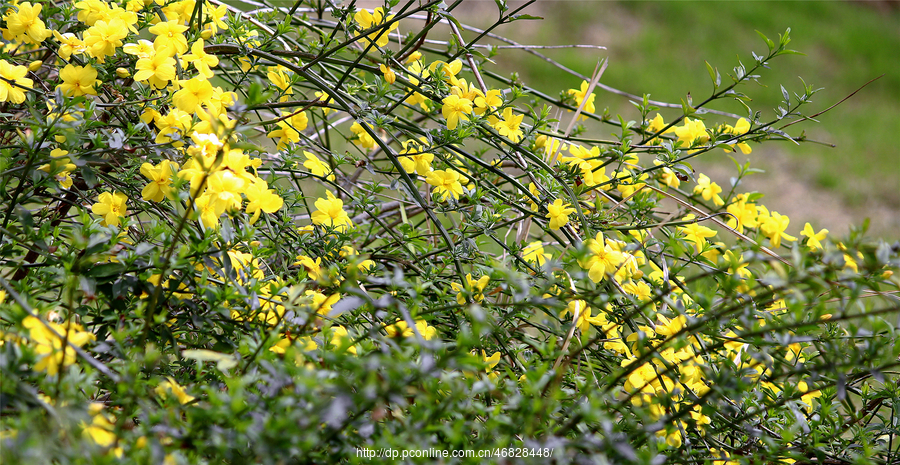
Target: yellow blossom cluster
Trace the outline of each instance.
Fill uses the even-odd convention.
[[[34,348],[35,353],[39,356],[39,361],[35,364],[34,369],[46,372],[50,375],[55,375],[66,366],[71,365],[76,362],[76,352],[74,347],[81,347],[96,339],[93,333],[85,331],[80,324],[69,321],[60,324],[49,321],[45,321],[37,317],[27,316],[21,324],[28,331],[28,341]]]
[[[762,137],[759,121],[704,122],[704,112],[689,113],[672,125],[642,107],[639,124],[623,124],[621,140],[605,141],[557,131],[545,112],[514,106],[526,89],[491,89],[469,59],[426,60],[414,41],[395,54],[385,49],[399,24],[387,9],[357,10],[344,26],[355,51],[370,51],[330,88],[313,78],[331,79],[344,58],[329,58],[304,67],[308,50],[271,52],[273,40],[243,28],[220,41],[228,7],[204,0],[166,2],[78,0],[69,27],[53,30],[41,18],[44,5],[21,2],[3,12],[3,39],[27,50],[55,49],[60,62],[25,65],[14,57],[0,60],[0,103],[18,106],[45,92],[55,93],[46,118],[63,126],[44,146],[34,179],[64,190],[95,216],[93,225],[124,229],[113,241],[125,254],[103,256],[117,271],[138,241],[175,242],[158,261],[126,272],[140,277],[132,297],[147,318],[146,334],[192,320],[171,337],[203,327],[186,315],[206,299],[220,305],[208,325],[225,320],[230,328],[260,330],[266,337],[240,344],[243,376],[254,361],[246,355],[304,359],[320,349],[362,357],[372,350],[410,349],[421,340],[463,345],[445,326],[470,317],[498,342],[512,332],[525,346],[546,347],[533,361],[559,347],[546,365],[545,390],[580,379],[567,371],[569,365],[615,379],[608,389],[624,408],[648,414],[660,447],[681,448],[691,435],[709,436],[715,414],[696,404],[717,385],[713,374],[733,370],[762,394],[755,399],[776,400],[790,381],[810,414],[824,388],[818,377],[778,378],[771,358],[759,355],[746,334],[788,315],[801,300],[765,280],[779,269],[757,259],[763,251],[777,261],[780,246],[795,242],[803,258],[836,257],[843,276],[866,268],[870,260],[807,223],[798,235],[790,235],[790,218],[757,202],[760,194],[725,189],[706,174],[696,173],[685,161],[713,148],[748,154]],[[99,191],[86,194],[78,176],[89,176],[80,157],[89,137],[71,129],[106,108],[115,86],[125,83],[138,100],[121,105],[135,116],[121,144],[96,156],[115,173],[101,172]],[[90,320],[27,316],[15,341],[32,349],[38,371],[59,375],[96,336],[76,322]],[[525,350],[510,346],[496,351],[491,337],[461,351],[477,368],[458,369],[456,378],[497,381],[524,368]],[[121,453],[116,410],[91,403],[82,433],[108,452]],[[174,371],[157,374],[151,391],[161,406],[186,409],[202,401],[200,388],[178,385]],[[587,80],[563,92],[556,104],[582,107],[581,121],[598,110]],[[801,369],[815,346],[794,341],[774,350],[779,362]],[[264,81],[263,102],[240,103],[227,84]],[[740,316],[713,314],[727,297],[745,306]],[[406,267],[392,279],[374,276],[376,262]],[[185,236],[218,250],[199,251],[180,242]],[[121,172],[139,173],[139,185],[117,182]],[[715,462],[731,463],[727,452],[709,448]],[[49,69],[42,89],[35,88],[37,70]],[[136,131],[147,131],[144,145],[131,144]],[[227,59],[236,40],[243,55]],[[745,245],[726,246],[728,232]],[[272,217],[285,207],[306,210]],[[270,153],[250,148],[259,139]],[[633,146],[628,132],[645,139]],[[97,298],[84,289],[84,302]]]

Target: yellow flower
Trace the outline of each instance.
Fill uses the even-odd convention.
[[[428,140],[423,137],[419,141],[415,140],[407,140],[402,143],[402,149],[398,154],[407,156],[400,156],[398,159],[403,169],[408,173],[417,173],[421,175],[427,175],[432,169],[431,164],[434,158],[434,154],[423,152],[424,146]]]
[[[224,20],[227,16],[227,5],[223,4],[218,5],[216,8],[207,7],[210,3],[204,3],[205,11],[203,15],[204,18],[209,18],[209,20],[201,34],[204,38],[208,38],[217,33],[219,29],[227,31],[228,27]]]
[[[35,352],[42,357],[33,368],[39,371],[46,371],[50,376],[58,373],[60,366],[74,364],[77,354],[71,346],[82,347],[90,341],[96,340],[94,334],[83,331],[82,326],[76,323],[68,322],[62,325],[50,322],[44,322],[33,316],[27,316],[22,323],[24,328],[29,329],[29,340],[34,344]],[[68,343],[63,345],[64,340]]]
[[[680,315],[672,319],[670,319],[661,314],[657,314],[657,318],[660,322],[656,327],[657,334],[664,336],[673,336],[684,328],[687,322],[686,316]]]
[[[822,249],[821,241],[825,239],[829,231],[827,229],[823,229],[816,233],[814,231],[810,223],[807,222],[805,225],[801,235],[808,238],[807,242],[807,246],[814,250],[818,250]]]
[[[92,87],[99,82],[96,78],[98,73],[94,68],[89,65],[83,66],[77,66],[70,64],[59,71],[59,76],[63,83],[57,86],[64,94],[74,97],[88,94],[91,95],[96,95],[96,90]]]
[[[456,95],[450,95],[442,100],[443,103],[442,112],[447,121],[447,128],[453,130],[456,128],[460,119],[468,121],[467,113],[468,114],[472,113],[472,103],[469,99],[461,98]]]
[[[665,441],[668,446],[672,448],[679,448],[683,445],[683,440],[680,429],[676,428],[669,433],[664,430],[656,432],[657,436],[665,436]]]
[[[176,20],[168,20],[170,21],[160,22],[148,29],[150,33],[155,35],[154,45],[156,50],[161,53],[165,50],[165,54],[169,56],[173,56],[177,53],[178,55],[185,53],[188,49],[187,41],[183,33],[188,30],[188,27],[181,24]]]
[[[520,128],[524,115],[513,115],[511,107],[506,107],[502,115],[502,119],[493,125],[500,135],[506,137],[514,143],[518,143],[522,138],[524,134]]]
[[[656,133],[662,130],[666,125],[666,124],[661,114],[657,113],[653,119],[648,122],[647,132],[652,133]],[[666,133],[674,131],[674,128],[669,128]]]
[[[422,53],[418,51],[413,51],[406,60],[405,63],[408,64],[419,60],[423,57]]]
[[[359,254],[350,246],[346,245],[341,248],[339,253],[340,257],[348,260],[348,270],[350,266],[356,265],[357,269],[362,272],[368,272],[373,270],[375,266],[375,262],[368,259],[360,260]]]
[[[288,142],[297,143],[300,141],[300,131],[306,130],[308,123],[308,117],[305,111],[299,113],[293,114],[288,118],[277,122],[277,129],[267,134],[267,137],[273,138],[278,137],[277,149],[280,150],[284,148]]]
[[[457,292],[457,301],[459,305],[465,305],[466,301],[465,293],[467,292],[472,294],[472,298],[474,302],[479,303],[483,302],[484,297],[483,293],[484,289],[490,280],[490,277],[486,275],[481,277],[477,281],[472,278],[471,274],[467,274],[465,286],[455,283],[451,283],[451,288]]]
[[[178,165],[167,160],[163,160],[159,165],[154,166],[149,163],[143,163],[140,169],[141,174],[151,181],[142,189],[142,199],[155,202],[159,202],[171,194],[171,185],[172,177],[178,169]]]
[[[38,169],[54,176],[63,188],[67,189],[72,186],[73,182],[70,175],[77,167],[71,161],[68,157],[64,157],[70,152],[58,148],[51,151],[51,163],[42,165]]]
[[[46,28],[45,24],[39,17],[42,7],[41,3],[32,5],[30,2],[23,2],[16,5],[18,11],[11,8],[7,10],[3,18],[7,26],[2,29],[3,38],[8,41],[13,41],[34,44],[38,44],[50,36],[51,32]]]
[[[475,106],[474,111],[475,114],[479,115],[483,114],[491,108],[501,106],[503,103],[500,90],[492,89],[489,89],[485,95],[479,95],[472,101]]]
[[[758,226],[757,218],[758,214],[758,210],[756,205],[747,201],[747,194],[738,194],[735,201],[727,206],[727,211],[732,215],[728,220],[728,225],[742,233],[745,227],[749,227],[753,228]]]
[[[355,134],[358,139],[353,141],[365,149],[372,149],[376,146],[376,142],[360,123],[355,123],[351,126],[350,130]]]
[[[404,338],[413,337],[415,333],[413,329],[409,327],[405,320],[398,318],[395,323],[384,328],[389,338]],[[415,327],[424,340],[429,340],[434,339],[437,335],[437,331],[434,327],[430,327],[425,320],[414,320]]]
[[[350,335],[347,329],[342,326],[338,325],[331,328],[332,336],[329,344],[336,349],[341,350],[346,350],[346,352],[356,355],[357,353],[357,348],[352,345],[353,338]]]
[[[303,164],[313,175],[323,177],[330,181],[335,181],[335,176],[329,165],[320,160],[316,155],[305,150],[303,153],[307,160]]]
[[[681,182],[678,178],[677,174],[674,171],[667,167],[663,167],[659,172],[659,177],[668,187],[673,188],[678,188]],[[654,165],[658,166],[664,164],[659,160],[653,160]]]
[[[98,198],[98,203],[92,204],[92,212],[102,217],[101,225],[105,226],[109,225],[118,226],[120,222],[119,218],[124,217],[127,213],[127,207],[126,203],[128,199],[124,193],[112,192],[102,192]]]
[[[483,361],[486,365],[485,370],[486,373],[490,373],[493,369],[499,362],[501,358],[501,355],[499,351],[494,353],[489,357],[487,356],[485,351],[482,349],[481,353]]]
[[[462,186],[459,173],[450,169],[445,170],[437,170],[429,172],[426,177],[426,182],[434,187],[434,192],[440,195],[443,202],[449,196],[457,200],[463,193]]]
[[[25,77],[29,70],[25,66],[13,65],[5,60],[0,60],[0,91],[0,102],[4,102],[8,101],[14,104],[19,104],[25,102],[25,93],[22,88],[32,89],[33,81]]]
[[[347,213],[343,209],[343,200],[336,198],[330,191],[326,191],[327,198],[320,198],[316,200],[315,205],[318,210],[312,213],[311,217],[314,224],[336,229],[342,232],[346,232],[348,228],[353,227],[353,224]]]
[[[335,101],[325,92],[317,91],[313,94],[318,98],[318,100],[326,103],[327,104],[331,104]],[[332,109],[324,105],[322,108],[324,115],[328,115],[329,112],[333,111]]]
[[[844,269],[848,269],[846,268],[852,269],[854,273],[858,273],[859,272],[858,267],[856,260],[848,254],[844,253],[843,256],[845,263]]]
[[[177,108],[172,108],[165,116],[161,116],[153,121],[160,130],[156,138],[156,143],[166,143],[173,140],[168,136],[177,132],[186,131],[192,123],[191,115]],[[177,148],[182,146],[184,142],[178,141],[172,144]]]
[[[741,463],[734,460],[730,460],[730,453],[724,450],[719,450],[715,448],[710,448],[709,452],[712,458],[711,461],[713,465],[738,465]]]
[[[413,330],[409,327],[405,320],[398,318],[395,324],[389,325],[385,327],[388,337],[393,338],[405,338],[413,336],[414,334]]]
[[[474,83],[469,83],[464,79],[458,79],[452,76],[449,78],[452,85],[451,89],[451,94],[459,97],[459,98],[468,100],[472,102],[474,108],[474,101],[478,98],[483,96],[482,92],[476,87]]]
[[[302,255],[297,255],[297,261],[292,264],[304,267],[307,272],[308,277],[313,280],[318,281],[321,276],[323,276],[323,272],[321,268],[321,257],[318,257],[314,260],[310,257]]]
[[[70,153],[66,150],[60,149],[54,149],[50,151],[50,155],[53,159],[47,165],[41,165],[38,169],[48,174],[56,175],[56,179],[64,189],[72,188],[72,178],[68,176],[77,168],[67,156]]]
[[[695,194],[700,193],[704,200],[713,200],[715,205],[720,206],[724,205],[724,201],[719,194],[723,190],[715,182],[711,182],[710,178],[704,174],[700,174],[697,181],[697,186],[695,186],[693,191]]]
[[[98,62],[103,63],[106,56],[115,55],[117,48],[123,46],[122,41],[128,34],[128,26],[122,19],[114,18],[108,21],[100,20],[96,21],[89,29],[84,32],[83,38],[87,53],[92,57],[97,58]]]
[[[429,72],[433,73],[437,71],[438,67],[441,67],[445,80],[450,81],[462,70],[462,62],[459,58],[453,61],[454,62],[447,63],[443,61],[437,60],[431,63],[428,67]]]
[[[84,23],[89,26],[94,25],[96,21],[108,16],[110,8],[109,5],[101,0],[84,0],[78,2],[74,5],[77,10],[81,10],[77,14],[77,20]]]
[[[685,147],[690,147],[695,141],[701,144],[705,143],[709,140],[709,136],[706,130],[704,123],[699,119],[692,120],[689,118],[685,118],[683,126],[675,127],[674,131],[676,135]]]
[[[752,272],[748,269],[749,263],[745,261],[743,255],[739,255],[730,250],[726,250],[723,256],[724,261],[728,264],[728,273],[742,280],[746,280],[752,277]],[[745,283],[737,289],[741,292],[746,292],[749,290]]]
[[[760,231],[769,238],[771,245],[776,248],[780,246],[782,238],[791,241],[795,241],[796,237],[789,235],[785,232],[791,220],[786,215],[782,215],[774,211],[764,218],[760,218]]]
[[[609,323],[606,319],[605,314],[602,313],[596,316],[591,317],[591,309],[584,300],[575,300],[568,303],[567,307],[560,313],[560,319],[564,318],[568,313],[572,313],[575,324],[583,333],[586,333],[592,325],[601,327]]]
[[[553,204],[547,205],[548,213],[546,217],[550,219],[549,227],[554,230],[558,230],[569,222],[568,215],[575,212],[575,209],[569,208],[571,204],[563,204],[563,199],[556,199]]]
[[[311,300],[310,305],[310,309],[314,311],[318,315],[328,316],[332,309],[332,305],[340,299],[340,295],[336,294],[329,296],[323,294],[312,290],[305,291],[305,296]]]
[[[390,84],[394,83],[396,79],[396,75],[394,71],[388,67],[383,64],[380,64],[379,67],[380,70],[384,76],[385,80]]]
[[[415,324],[416,328],[419,332],[424,340],[430,340],[435,338],[438,334],[436,328],[429,326],[426,321],[422,320],[415,320]]]
[[[648,284],[643,281],[638,281],[637,283],[630,281],[622,286],[626,293],[636,297],[639,301],[646,301],[650,300],[651,294],[651,290]]]
[[[583,101],[584,100],[589,86],[588,82],[583,80],[580,87],[580,90],[572,89],[568,89],[568,94],[573,95],[576,100],[578,106],[581,106]],[[584,113],[595,113],[595,106],[594,104],[595,94],[591,93],[588,97],[587,101],[584,105],[582,111]],[[579,119],[583,120],[587,118],[580,114]]]
[[[360,10],[355,14],[354,19],[359,25],[364,30],[380,25],[391,20],[395,16],[391,15],[385,17],[384,9],[380,7],[373,10],[371,13],[367,10]],[[373,40],[380,47],[386,46],[389,41],[389,34],[398,27],[399,22],[393,22],[386,28],[381,28],[361,39],[366,46]]]
[[[261,211],[270,214],[277,212],[283,205],[283,199],[278,195],[272,189],[268,189],[268,185],[266,181],[260,178],[256,178],[246,189],[243,193],[247,196],[248,203],[245,209],[245,212],[252,215],[249,221],[252,225],[259,217]]]
[[[262,280],[265,276],[264,272],[261,267],[259,259],[255,258],[251,253],[247,253],[232,249],[227,252],[227,254],[232,266],[239,274],[239,279],[242,283],[244,278],[251,279]]]
[[[820,390],[817,390],[810,392],[811,390],[805,381],[800,381],[797,385],[798,389],[803,393],[805,393],[801,398],[802,402],[804,402],[807,406],[807,412],[812,413],[814,406],[814,399],[821,397],[822,394]]]
[[[725,125],[724,133],[736,135],[743,135],[750,131],[750,123],[744,118],[740,118],[734,128],[729,125]],[[745,154],[749,154],[752,152],[752,148],[745,142],[740,142],[736,144],[728,144],[723,148],[726,153],[730,152],[734,150],[735,145]]]
[[[586,240],[585,244],[589,251],[590,255],[578,264],[583,268],[589,270],[589,278],[596,283],[616,272],[620,265],[624,262],[626,257],[620,252],[609,246],[604,239],[602,232],[598,232],[595,238]]]
[[[195,113],[201,105],[206,105],[213,95],[213,89],[211,83],[206,79],[202,77],[196,77],[189,80],[179,80],[181,88],[172,96],[172,101],[176,107],[188,113]]]
[[[169,82],[176,79],[176,63],[174,59],[166,54],[155,48],[150,56],[139,58],[135,66],[136,71],[134,75],[135,80],[141,82],[149,82],[149,84],[158,89],[166,88]]]
[[[217,66],[219,62],[218,58],[214,55],[208,54],[204,51],[204,41],[201,39],[193,43],[191,47],[191,53],[183,55],[182,58],[193,66],[201,76],[207,79],[213,78],[214,74],[211,68]]]
[[[418,61],[414,61],[408,68],[409,74],[408,79],[412,85],[420,85],[419,77],[426,78],[430,76],[430,72],[423,67],[422,63]],[[428,104],[430,100],[418,92],[410,88],[406,88],[407,92],[411,94],[404,102],[410,105],[414,105],[419,104],[423,110],[430,111]]]
[[[60,43],[58,51],[59,57],[65,60],[69,60],[72,54],[81,54],[86,52],[86,48],[83,41],[74,34],[70,33],[61,34],[56,30],[52,31],[54,36]]]
[[[155,392],[163,399],[167,399],[168,392],[170,392],[176,397],[180,404],[184,405],[194,400],[196,398],[186,393],[185,389],[181,386],[171,377],[167,377],[167,380],[162,382],[155,388]]]
[[[282,95],[279,101],[285,102],[289,100],[288,95],[293,95],[292,80],[289,75],[285,73],[286,69],[280,66],[268,68],[267,78],[277,87],[282,90]]]
[[[153,43],[147,40],[141,39],[134,43],[128,43],[123,46],[123,51],[127,54],[133,55],[139,58],[149,58],[153,56],[156,51]]]
[[[278,354],[284,354],[287,348],[293,345],[293,340],[289,338],[282,338],[268,350]],[[296,339],[300,346],[302,351],[313,351],[318,348],[318,344],[310,337],[306,336],[307,337],[301,337]]]
[[[539,266],[543,266],[547,259],[551,259],[552,255],[544,252],[543,244],[539,241],[530,242],[529,245],[523,249],[522,253],[524,261],[534,262]]]
[[[89,412],[92,417],[92,423],[89,425],[82,423],[83,428],[83,435],[102,447],[108,447],[114,444],[117,438],[114,433],[115,428],[111,420],[115,421],[112,416],[104,415],[103,410],[104,406],[100,403],[92,403],[89,407]]]
[[[715,230],[695,223],[693,223],[686,226],[677,228],[685,234],[685,239],[693,243],[698,253],[705,247],[707,238],[713,237],[717,234]]]

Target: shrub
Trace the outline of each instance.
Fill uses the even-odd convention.
[[[606,61],[586,80],[560,75],[573,86],[553,97],[489,70],[496,48],[478,46],[496,26],[533,18],[498,2],[499,18],[487,31],[464,27],[451,14],[461,2],[393,2],[374,11],[312,2],[277,8],[201,1],[108,3],[88,0],[73,3],[4,5],[0,93],[2,104],[0,271],[2,311],[2,458],[6,463],[317,463],[442,457],[447,462],[513,461],[524,456],[540,462],[881,463],[894,455],[896,337],[898,245],[864,239],[862,227],[841,240],[769,210],[740,181],[757,170],[735,161],[736,176],[722,185],[691,167],[694,158],[752,149],[765,141],[804,141],[787,128],[814,118],[803,114],[816,90],[805,83],[771,114],[751,108],[752,100],[740,91],[788,49],[789,31],[725,77],[709,65],[712,91],[700,104],[684,99],[678,116],[666,123],[649,97],[636,98],[631,116],[598,111],[596,94]],[[726,98],[745,103],[746,115],[731,115],[709,107]]]

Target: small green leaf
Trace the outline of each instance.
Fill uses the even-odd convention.
[[[795,50],[787,49],[786,49],[779,51],[776,55],[776,56],[781,55],[786,55],[784,54],[791,55],[797,55],[806,56],[806,54]]]
[[[542,20],[545,18],[526,14],[522,14],[520,15],[516,15],[509,18],[508,22],[511,22],[519,20]]]
[[[770,52],[774,50],[775,48],[775,44],[772,40],[768,38],[761,32],[757,30],[757,34],[765,41]]]
[[[717,89],[719,84],[718,73],[709,63],[707,60],[705,63],[712,82],[713,82],[714,85],[714,89]]]

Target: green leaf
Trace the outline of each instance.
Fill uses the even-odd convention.
[[[689,116],[693,115],[696,111],[696,109],[695,109],[688,104],[683,98],[681,101],[684,116]]]
[[[791,41],[790,36],[791,29],[792,28],[788,27],[783,35],[780,35],[780,44],[781,48],[782,48],[787,45]]]
[[[716,70],[710,65],[708,61],[705,62],[710,77],[712,82],[714,86],[714,91],[718,88],[720,80],[717,70]]]
[[[770,52],[774,50],[775,48],[775,44],[772,40],[768,38],[761,32],[757,30],[756,32],[765,42]]]
[[[516,15],[509,18],[508,22],[511,22],[521,20],[542,20],[545,18],[526,14],[522,14],[520,15]]]
[[[779,51],[776,55],[776,56],[781,55],[797,55],[806,56],[806,54],[795,50],[787,49],[786,49]]]

